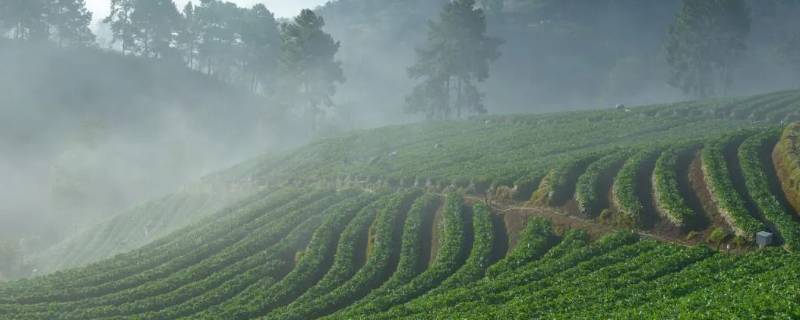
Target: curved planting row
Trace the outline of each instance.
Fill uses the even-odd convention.
[[[292,270],[284,277],[273,285],[266,285],[262,283],[255,283],[232,298],[221,304],[212,307],[192,316],[192,318],[217,319],[247,319],[261,315],[281,305],[289,303],[304,292],[321,278],[332,262],[334,249],[341,233],[356,213],[375,199],[374,195],[364,195],[346,201],[328,209],[323,213],[324,221],[322,225],[316,229],[307,248],[303,250],[299,259]]]
[[[494,228],[489,207],[483,203],[478,203],[473,206],[472,215],[472,228],[473,232],[472,247],[469,256],[465,262],[454,274],[449,277],[433,290],[430,293],[440,292],[455,287],[463,286],[473,282],[483,277],[487,269],[493,261],[492,260],[493,247],[495,239]]]
[[[404,303],[425,293],[434,288],[456,271],[463,262],[467,246],[466,239],[465,220],[461,196],[453,193],[447,195],[443,211],[441,247],[432,265],[427,269],[404,285],[388,290],[385,294],[373,296],[358,305],[351,308],[347,308],[333,315],[332,318],[348,319],[358,314],[373,314],[387,309],[393,306]]]
[[[782,120],[780,119],[776,119],[773,115],[774,113],[783,111],[789,106],[795,103],[799,99],[796,93],[793,92],[781,98],[771,102],[762,105],[752,109],[749,118],[754,119],[761,119],[769,121]]]
[[[242,225],[294,200],[302,194],[302,190],[289,188],[264,196],[261,199],[241,202],[212,216],[141,248],[82,268],[52,274],[47,276],[5,284],[0,289],[0,302],[34,303],[58,300],[65,295],[69,299],[81,298],[71,294],[77,291],[101,285],[111,281],[134,275],[166,263],[185,253],[187,248],[197,245],[197,241],[206,242],[222,236],[233,228]]]
[[[375,319],[394,319],[406,316],[417,317],[427,317],[427,313],[436,308],[455,305],[476,300],[480,300],[482,295],[504,290],[517,283],[525,282],[525,279],[518,277],[519,273],[507,272],[493,278],[487,277],[467,286],[458,287],[438,294],[428,295],[401,305],[397,305],[386,311],[378,314],[372,313],[361,313]],[[549,251],[545,248],[537,247],[531,249],[548,252],[540,259],[544,260],[562,256],[568,252],[585,244],[585,233],[571,229],[565,236],[563,241]],[[555,238],[553,235],[541,235],[545,237]],[[541,245],[545,243],[539,242],[535,244]],[[529,278],[533,275],[527,274]]]
[[[772,192],[772,188],[766,167],[772,165],[769,157],[763,155],[770,155],[769,151],[777,140],[780,134],[779,130],[769,130],[762,133],[754,135],[743,142],[739,148],[738,153],[739,160],[749,195],[762,215],[775,226],[784,242],[784,248],[793,251],[800,249],[800,225],[792,218],[791,214]]]
[[[322,218],[317,215],[298,225],[287,237],[274,246],[256,254],[258,260],[252,261],[258,263],[255,267],[244,272],[236,275],[215,288],[208,290],[181,303],[172,305],[155,311],[151,311],[133,316],[137,319],[156,319],[160,320],[177,319],[183,317],[190,317],[195,314],[214,307],[234,297],[248,288],[254,285],[265,290],[287,274],[293,265],[294,254],[298,248],[305,247],[309,242],[315,229],[322,223]],[[204,282],[211,283],[222,277],[227,277],[239,267],[235,266],[231,269],[212,276]],[[276,270],[271,267],[276,263],[287,265]]]
[[[252,232],[244,239],[226,248],[216,255],[207,258],[189,268],[177,271],[164,278],[147,282],[139,286],[99,297],[70,302],[17,306],[17,313],[26,312],[38,312],[42,314],[58,314],[62,318],[82,319],[154,311],[183,302],[223,283],[231,277],[257,267],[263,263],[264,248],[269,248],[282,239],[298,224],[321,212],[326,208],[343,199],[354,196],[353,192],[345,192],[335,196],[329,196],[324,199],[307,203],[300,203],[284,208],[284,215]]]
[[[333,312],[354,302],[367,294],[371,290],[380,286],[391,274],[395,270],[399,251],[402,229],[398,227],[404,219],[408,209],[413,201],[421,194],[418,190],[399,192],[387,201],[387,205],[380,211],[371,230],[370,234],[374,235],[374,239],[370,239],[370,254],[365,263],[350,279],[326,294],[308,302],[282,312],[277,312],[267,315],[267,318],[276,319],[304,319],[315,318]]]
[[[554,247],[539,260],[528,264],[514,272],[508,273],[498,278],[486,278],[471,286],[454,289],[435,296],[427,297],[412,304],[399,306],[379,315],[370,315],[372,319],[424,318],[451,317],[465,310],[471,310],[477,315],[490,311],[493,305],[500,304],[513,299],[522,292],[529,292],[526,287],[530,284],[544,282],[556,275],[577,273],[575,268],[589,261],[598,261],[597,258],[636,242],[638,238],[630,233],[620,233],[609,235],[590,245],[586,245],[586,235],[580,232],[568,232],[561,243]],[[473,318],[467,316],[463,318]]]
[[[599,159],[588,166],[583,174],[578,178],[576,186],[575,197],[580,213],[586,216],[591,216],[598,215],[600,211],[607,208],[607,202],[605,196],[608,190],[605,184],[606,180],[610,180],[614,175],[615,171],[624,160],[629,156],[629,152],[612,152],[612,153]]]
[[[171,252],[174,256],[172,259],[145,271],[127,276],[127,272],[112,272],[118,277],[94,286],[71,286],[66,288],[52,289],[25,296],[18,297],[14,302],[24,304],[42,304],[54,301],[76,301],[93,298],[136,287],[145,283],[166,277],[182,269],[195,265],[207,257],[224,249],[243,238],[255,229],[268,222],[276,215],[280,214],[281,210],[271,210],[274,202],[268,201],[259,205],[246,208],[239,214],[229,219],[223,224],[216,225],[212,233],[209,229],[209,234],[190,233],[181,241],[174,244],[172,250],[163,250]],[[287,205],[294,208],[306,204],[303,202],[319,197],[324,193],[317,192],[292,199]],[[140,256],[140,260],[149,260],[150,256]],[[153,260],[161,260],[159,254]],[[278,202],[283,202],[283,198],[279,198]]]
[[[517,245],[514,249],[501,260],[489,267],[486,273],[488,277],[496,277],[511,272],[524,265],[539,258],[547,252],[557,241],[553,231],[552,225],[549,220],[543,218],[531,217],[521,235]]]
[[[785,128],[774,150],[773,155],[776,171],[781,183],[782,188],[788,201],[796,212],[800,211],[800,149],[798,149],[798,136],[800,136],[800,123],[796,123]]]
[[[575,188],[577,179],[590,163],[594,162],[600,156],[593,154],[588,155],[580,155],[562,162],[555,168],[550,171],[542,180],[536,192],[532,195],[531,202],[535,204],[553,206],[562,204],[574,195]]]
[[[688,205],[682,194],[677,174],[679,170],[679,159],[683,153],[694,148],[684,147],[673,147],[664,151],[657,159],[653,173],[652,180],[655,204],[660,215],[664,217],[674,225],[678,227],[683,227],[697,214]]]
[[[366,244],[370,226],[374,223],[379,210],[386,206],[387,198],[362,209],[346,228],[342,234],[338,243],[332,266],[321,280],[295,300],[290,304],[275,311],[281,311],[294,308],[309,302],[333,290],[352,277],[358,271],[360,260],[359,256],[366,254],[367,248]]]
[[[627,159],[615,178],[612,188],[612,200],[619,213],[619,221],[624,225],[635,227],[642,225],[645,207],[645,202],[644,197],[651,197],[647,192],[652,188],[642,186],[642,180],[648,178],[651,174],[650,170],[654,164],[660,153],[660,149],[655,148],[647,150],[641,151]]]
[[[750,241],[754,240],[757,232],[764,230],[763,224],[754,218],[747,209],[744,197],[736,190],[731,176],[732,172],[729,167],[725,155],[725,149],[741,141],[746,134],[735,134],[715,141],[705,147],[702,152],[702,171],[713,200],[722,216],[738,236]]]
[[[433,211],[436,210],[439,203],[438,197],[432,194],[426,193],[415,201],[408,213],[404,225],[401,249],[397,269],[387,281],[378,288],[372,291],[368,296],[356,303],[348,307],[348,309],[356,309],[362,306],[372,298],[383,295],[403,285],[424,271],[427,266],[427,257],[424,247],[430,243],[423,243],[424,228],[431,228],[430,224],[425,222],[433,219]]]

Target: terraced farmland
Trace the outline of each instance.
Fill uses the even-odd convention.
[[[796,141],[800,126],[788,125],[800,111],[800,91],[786,91],[750,97],[696,101],[634,108],[536,115],[492,116],[459,121],[398,126],[358,132],[316,142],[285,155],[251,163],[228,173],[230,184],[253,186],[249,193],[177,231],[134,250],[83,266],[31,279],[0,284],[0,319],[417,319],[644,318],[800,318],[799,219],[797,211],[797,164],[800,158]],[[757,231],[774,233],[774,244],[760,250],[755,243]]]

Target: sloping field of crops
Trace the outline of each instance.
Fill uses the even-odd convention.
[[[228,186],[248,185],[248,194],[216,205],[212,213],[198,215],[195,222],[139,248],[74,269],[60,271],[42,277],[0,284],[0,319],[365,319],[698,318],[800,318],[800,219],[793,206],[797,182],[792,172],[796,172],[798,127],[783,125],[800,118],[800,92],[786,91],[757,96],[620,109],[538,115],[492,116],[462,121],[408,125],[357,132],[317,142],[279,158],[253,162],[228,173]],[[755,243],[757,231],[773,233],[773,244],[760,250]],[[127,230],[124,224],[111,224],[108,234]]]

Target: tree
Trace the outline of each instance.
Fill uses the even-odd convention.
[[[743,0],[683,0],[681,8],[668,32],[668,39],[665,47],[667,61],[671,68],[671,76],[668,83],[688,94],[698,97],[707,97],[719,94],[726,94],[732,83],[732,72],[746,49],[745,41],[750,31],[750,11]]]
[[[71,44],[72,45],[82,45],[86,46],[94,44],[96,38],[89,28],[92,18],[92,13],[86,9],[84,0],[52,0],[49,10],[48,21],[51,26],[54,37],[59,45]]]
[[[245,12],[241,26],[241,40],[244,46],[243,59],[243,69],[248,72],[250,90],[256,92],[263,91],[265,85],[269,78],[277,69],[277,64],[281,50],[281,38],[279,26],[273,14],[262,4],[257,4],[251,9]]]
[[[344,75],[340,62],[335,60],[335,56],[339,49],[340,43],[334,40],[331,35],[325,33],[322,29],[325,23],[323,18],[317,15],[312,11],[305,8],[293,22],[282,25],[282,70],[289,84],[289,99],[305,105],[305,111],[312,120],[312,130],[316,131],[317,125],[317,119],[322,110],[321,106],[333,107],[332,97],[336,88],[336,83],[341,83],[345,81]]]
[[[188,2],[184,7],[182,11],[182,19],[183,23],[180,31],[176,39],[178,46],[183,53],[185,61],[189,68],[195,68],[195,63],[197,59],[198,52],[197,51],[200,38],[200,27],[195,8],[192,2]]]
[[[499,50],[500,40],[486,35],[486,19],[482,9],[476,8],[474,0],[456,0],[445,4],[438,20],[429,23],[427,41],[423,47],[417,49],[417,63],[408,69],[410,78],[421,81],[406,99],[406,113],[424,113],[428,119],[440,119],[449,118],[453,111],[459,119],[464,112],[486,113],[476,82],[482,82],[489,78],[489,63],[500,57]]]
[[[200,32],[200,43],[198,47],[198,52],[201,63],[200,70],[205,69],[205,74],[214,75],[221,80],[234,81],[233,71],[241,51],[241,43],[239,33],[239,27],[241,23],[242,9],[232,3],[215,0],[202,0],[201,5],[195,8],[195,14]]]
[[[122,41],[123,52],[129,51],[143,56],[157,58],[169,56],[173,53],[175,46],[174,36],[180,29],[181,19],[173,0],[111,0],[111,14],[103,21],[111,24],[114,41]]]
[[[104,23],[109,24],[112,31],[113,39],[114,42],[120,42],[123,55],[129,52],[135,53],[139,50],[136,43],[137,31],[134,27],[131,17],[134,9],[135,0],[111,0],[111,9],[109,15],[103,21]]]
[[[131,18],[134,27],[137,31],[138,39],[143,56],[159,58],[168,56],[172,53],[174,46],[174,34],[179,30],[180,22],[180,16],[174,3],[172,0],[137,0]]]
[[[12,39],[19,40],[45,40],[48,36],[48,27],[46,19],[48,6],[47,0],[0,0],[0,21],[10,33]]]

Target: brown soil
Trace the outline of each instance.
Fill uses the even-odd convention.
[[[699,211],[695,210],[706,219],[702,228],[699,226],[694,229],[703,235],[695,240],[699,242],[707,238],[715,228],[720,228],[729,232],[733,231],[719,212],[713,200],[713,197],[703,175],[701,158],[699,152],[692,161],[689,168],[689,181],[692,193],[696,200],[695,205],[699,204]]]
[[[428,267],[435,261],[437,255],[440,248],[440,241],[442,234],[441,226],[443,222],[444,202],[442,204],[435,212],[433,216],[432,222],[429,229],[430,231],[430,253],[428,257]]]
[[[434,230],[433,229],[435,218],[442,208],[442,201],[437,201],[433,204],[424,210],[421,228],[422,232],[421,244],[421,250],[420,254],[422,258],[421,259],[420,271],[424,270],[432,261],[435,254],[433,251],[434,244],[433,239]],[[438,238],[435,245],[438,249]],[[432,245],[425,245],[430,244]]]
[[[501,259],[507,255],[509,248],[509,239],[507,231],[504,217],[501,215],[492,214],[491,217],[493,226],[494,242],[492,247],[491,262],[493,262]]]

